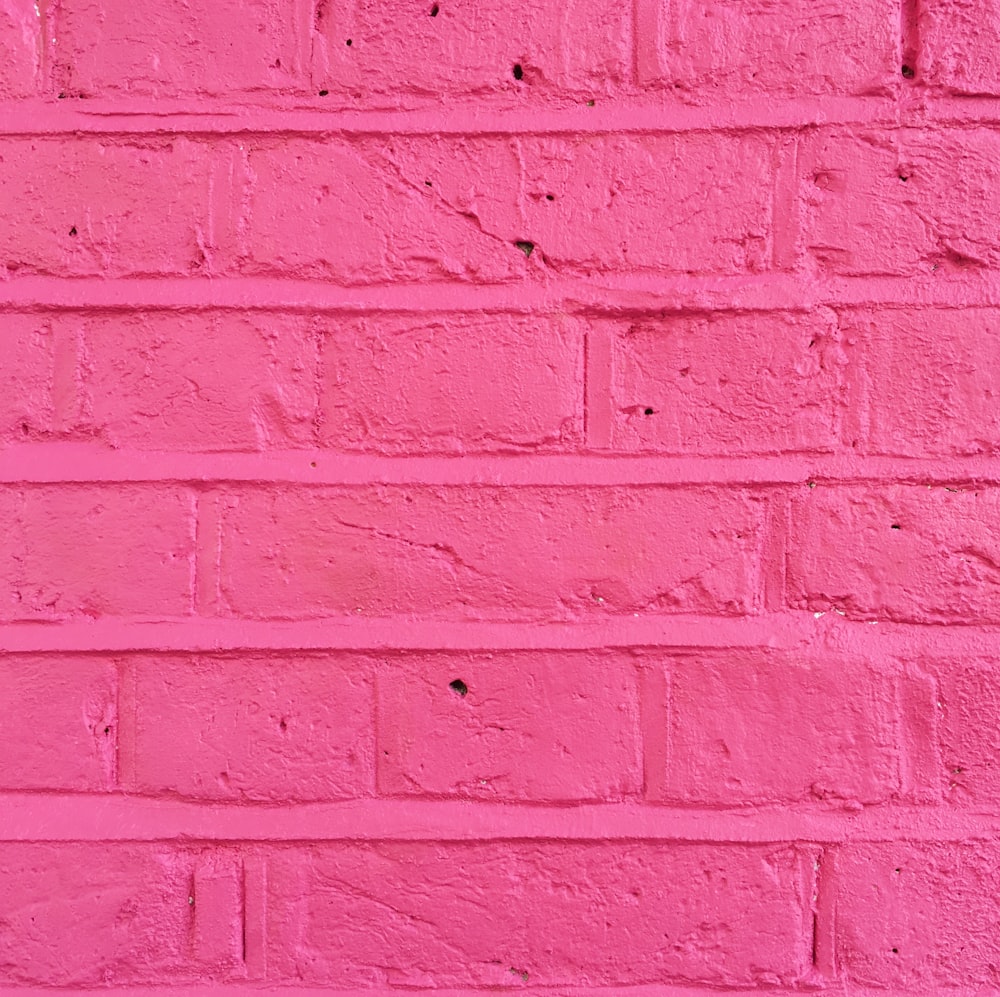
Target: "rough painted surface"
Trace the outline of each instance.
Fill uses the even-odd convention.
[[[0,0],[0,992],[17,993],[479,994],[523,990],[567,997],[705,997],[709,994],[984,994],[1000,992],[996,864],[1000,832],[1000,670],[1000,0],[637,0],[633,3],[473,0],[226,0],[192,5],[146,0]]]

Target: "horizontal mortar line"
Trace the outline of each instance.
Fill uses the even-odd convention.
[[[261,651],[454,652],[477,651],[641,649],[672,651],[697,650],[768,649],[820,656],[852,655],[872,662],[894,657],[902,663],[917,657],[996,657],[1000,641],[1000,625],[936,625],[848,619],[831,609],[825,612],[793,611],[745,617],[646,614],[612,615],[573,621],[505,621],[440,619],[413,616],[377,617],[347,616],[295,621],[201,617],[169,620],[140,620],[110,616],[91,621],[31,621],[0,624],[0,653],[109,653],[154,652],[215,653]]]
[[[34,136],[73,134],[240,135],[277,133],[365,135],[615,133],[637,133],[779,129],[842,124],[894,125],[898,119],[897,101],[891,96],[752,98],[725,103],[690,106],[625,97],[619,99],[596,97],[592,108],[583,97],[575,103],[543,104],[527,107],[501,103],[474,105],[460,100],[406,110],[389,108],[361,110],[330,105],[337,97],[278,100],[268,105],[211,101],[130,101],[127,105],[111,99],[41,99],[8,105],[0,119],[0,134]]]
[[[836,277],[805,273],[773,273],[727,276],[660,275],[652,274],[552,278],[493,285],[452,282],[399,283],[347,286],[328,280],[269,277],[148,277],[126,278],[29,276],[0,280],[0,308],[29,311],[107,309],[112,310],[229,309],[263,311],[370,313],[376,311],[411,313],[492,312],[527,314],[571,312],[614,316],[694,310],[773,311],[806,311],[820,307],[955,307],[1000,306],[1000,272],[946,274],[931,272],[914,276]]]
[[[747,844],[802,841],[829,843],[888,841],[960,841],[1000,837],[1000,815],[970,814],[940,806],[927,808],[892,806],[867,808],[857,812],[800,808],[728,810],[675,808],[637,804],[588,804],[576,806],[519,805],[468,801],[370,800],[273,806],[236,804],[226,805],[112,795],[101,796],[14,792],[0,794],[0,841],[136,841],[155,840],[270,841],[279,842],[411,840],[458,841],[546,839],[587,841],[652,840]]]
[[[820,485],[857,482],[943,483],[992,485],[1000,482],[1000,457],[982,455],[950,458],[877,457],[848,454],[725,457],[641,456],[618,453],[403,456],[340,453],[317,449],[247,453],[193,453],[117,450],[94,444],[52,441],[14,445],[0,451],[0,484],[172,482],[198,484],[254,484],[264,487],[285,484],[356,487],[367,485],[505,487],[583,487],[755,485],[763,486]]]
[[[461,988],[422,987],[406,984],[397,986],[380,984],[376,989],[357,989],[333,987],[314,987],[277,982],[246,981],[238,983],[215,983],[204,985],[144,986],[101,984],[100,988],[53,988],[21,986],[10,992],[18,997],[92,997],[96,994],[126,993],[131,997],[211,997],[216,994],[266,994],[281,997],[382,997],[389,994],[435,997],[482,997],[499,992],[514,993],[511,989],[488,986]],[[518,988],[522,993],[551,994],[555,997],[718,997],[722,994],[734,997],[801,997],[804,993],[821,997],[914,997],[913,989],[871,988],[841,979],[829,979],[818,989],[814,979],[807,989],[772,987],[769,983],[765,989],[726,986],[723,991],[716,985],[658,983],[654,984],[616,985],[539,984],[533,981],[530,988]],[[935,992],[945,996],[966,997],[966,991],[944,989]]]

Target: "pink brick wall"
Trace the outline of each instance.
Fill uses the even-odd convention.
[[[329,2],[325,1],[0,0],[0,821],[0,991],[140,994],[530,992],[589,997],[778,993],[998,993],[1000,786],[1000,0],[739,0]]]

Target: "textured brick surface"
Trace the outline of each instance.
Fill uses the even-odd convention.
[[[995,857],[1000,836],[1000,506],[1000,252],[997,231],[1000,0],[637,0],[625,3],[475,0],[222,0],[199,4],[131,0],[0,0],[0,897],[0,992],[234,993],[473,994],[517,989],[569,997],[716,993],[987,994],[997,990]]]
[[[379,785],[384,792],[398,794],[528,800],[613,799],[640,792],[642,780],[636,673],[630,661],[551,653],[513,656],[431,656],[402,661],[381,677],[378,739],[382,748]]]
[[[755,600],[752,582],[762,511],[749,497],[701,491],[642,489],[393,488],[234,492],[222,521],[220,566],[222,594],[233,613],[258,617],[302,617],[344,614],[424,613],[436,617],[551,618],[650,610],[731,614],[752,610]],[[692,533],[692,520],[709,509],[712,517]]]
[[[792,849],[732,847],[541,844],[450,846],[403,844],[379,847],[315,849],[306,856],[286,852],[272,863],[269,892],[270,965],[282,976],[297,972],[311,982],[378,986],[388,984],[436,986],[561,985],[584,978],[597,985],[697,978],[720,985],[775,983],[794,979],[804,971],[807,956],[799,937],[802,897],[798,858]],[[736,956],[730,940],[737,934],[744,936],[738,948],[752,958]],[[676,902],[675,883],[688,883],[682,903]]]

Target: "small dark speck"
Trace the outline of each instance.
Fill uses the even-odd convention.
[[[555,199],[554,195],[550,194],[546,194],[546,200],[551,202],[555,200]]]
[[[328,95],[329,91],[325,89],[319,91],[319,96],[324,97]]]
[[[901,68],[901,73],[904,78],[909,79],[913,79],[915,76],[915,71],[913,67],[904,64]]]
[[[347,39],[346,44],[349,48],[353,43],[352,39]]]
[[[596,100],[591,99],[586,102],[586,106],[590,107],[594,107],[596,102],[594,101]]]
[[[530,241],[525,241],[523,240],[515,242],[516,247],[524,253],[529,258],[535,247],[534,243]]]
[[[892,951],[894,954],[898,954],[898,948],[894,947],[893,946]]]
[[[520,63],[513,66],[513,75],[515,79],[519,81],[523,79],[523,68]]]
[[[66,98],[66,94],[64,93],[59,93],[56,98],[61,100]]]
[[[901,526],[898,524],[892,524],[890,529],[896,530],[900,530]]]
[[[909,176],[903,174],[899,174],[898,176],[899,180],[903,182],[907,182],[909,178]]]
[[[468,686],[462,679],[454,679],[449,684],[449,688],[454,692],[461,697],[465,697],[468,692]]]
[[[106,735],[110,733],[110,726],[106,726],[104,729],[104,734],[106,734]]]
[[[439,12],[439,4],[434,4],[430,11],[430,17],[437,17]]]
[[[651,407],[646,407],[644,410],[644,414],[647,416],[653,415],[655,410]]]
[[[69,234],[72,236],[76,236],[78,233],[76,226],[75,225],[70,229]]]
[[[428,180],[427,180],[425,181],[424,182],[425,186],[430,187],[432,187],[432,182]]]

